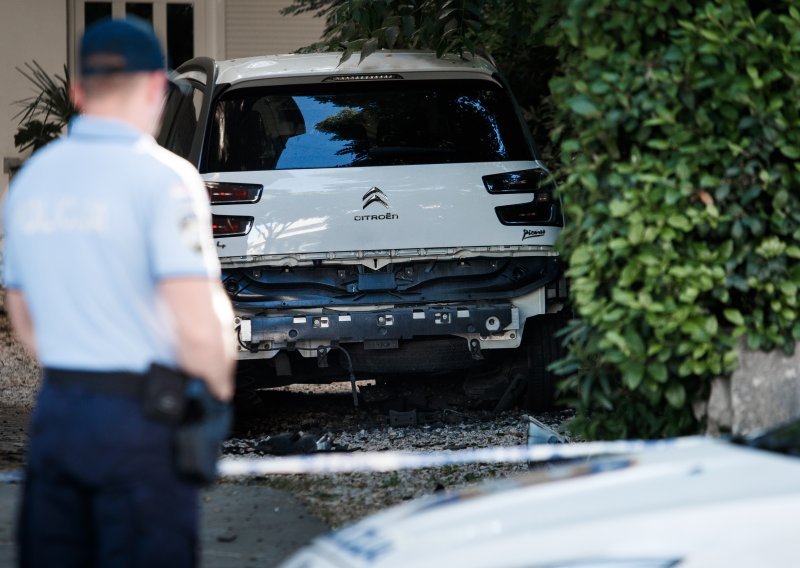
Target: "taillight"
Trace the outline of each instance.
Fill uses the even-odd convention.
[[[500,222],[505,225],[528,225],[563,226],[563,219],[559,199],[554,195],[555,185],[550,179],[548,172],[538,169],[533,169],[483,176],[482,180],[489,194],[531,194],[532,198],[530,202],[521,204],[500,206],[494,208]]]
[[[221,237],[244,236],[250,231],[254,221],[254,217],[245,216],[223,215],[212,215],[212,228],[214,237]]]
[[[228,204],[244,204],[255,203],[259,201],[263,190],[263,186],[258,184],[223,182],[205,182],[211,204],[213,205]]]

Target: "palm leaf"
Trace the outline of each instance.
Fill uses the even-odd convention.
[[[63,69],[63,75],[50,75],[34,60],[32,63],[25,63],[23,67],[15,69],[33,85],[34,94],[13,103],[21,108],[14,118],[19,119],[17,133],[15,137],[15,145],[21,152],[29,149],[36,150],[59,136],[65,126],[77,112],[69,97],[70,85],[66,64]]]

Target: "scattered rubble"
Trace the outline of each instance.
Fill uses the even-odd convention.
[[[14,339],[4,306],[5,295],[0,287],[0,404],[6,407],[12,407],[31,411],[40,382],[40,370],[34,358],[28,355],[20,344]]]
[[[249,409],[247,418],[241,417],[236,435],[224,444],[224,454],[258,458],[294,448],[301,440],[313,441],[328,438],[332,444],[325,451],[359,452],[400,450],[413,451],[453,450],[525,444],[531,431],[536,442],[554,443],[566,440],[560,432],[563,424],[572,414],[568,411],[538,416],[532,421],[521,411],[494,412],[485,408],[475,408],[458,388],[458,381],[432,381],[423,382],[411,381],[395,388],[379,387],[373,384],[360,385],[361,391],[368,403],[357,411],[353,409],[347,383],[316,386],[297,386],[261,391],[259,403]],[[526,471],[526,464],[473,464],[376,474],[279,475],[245,481],[289,491],[302,500],[309,509],[332,526],[339,526],[396,503],[435,492],[451,490],[489,479],[505,477]],[[415,422],[401,427],[397,418],[399,412],[407,422]],[[421,403],[420,409],[409,409],[409,401]],[[300,427],[303,431],[291,433],[292,428]]]

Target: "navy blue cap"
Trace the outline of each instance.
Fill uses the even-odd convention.
[[[80,47],[80,75],[84,77],[119,73],[148,72],[165,70],[165,58],[159,41],[150,25],[143,20],[136,18],[129,18],[122,20],[107,19],[91,25],[84,33]]]

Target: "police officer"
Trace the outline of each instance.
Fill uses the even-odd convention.
[[[13,182],[5,208],[5,265],[6,307],[19,340],[42,362],[43,384],[31,422],[29,455],[18,530],[19,558],[22,566],[72,567],[101,566],[190,566],[196,563],[198,507],[196,486],[177,476],[172,454],[173,426],[143,416],[141,395],[149,366],[153,363],[174,367],[205,381],[215,398],[231,399],[234,356],[231,307],[219,282],[219,266],[211,236],[208,198],[198,174],[190,164],[156,145],[153,137],[162,109],[167,79],[163,52],[151,28],[139,20],[107,20],[87,29],[80,47],[80,73],[72,94],[81,115],[71,122],[67,136],[32,155]]]

